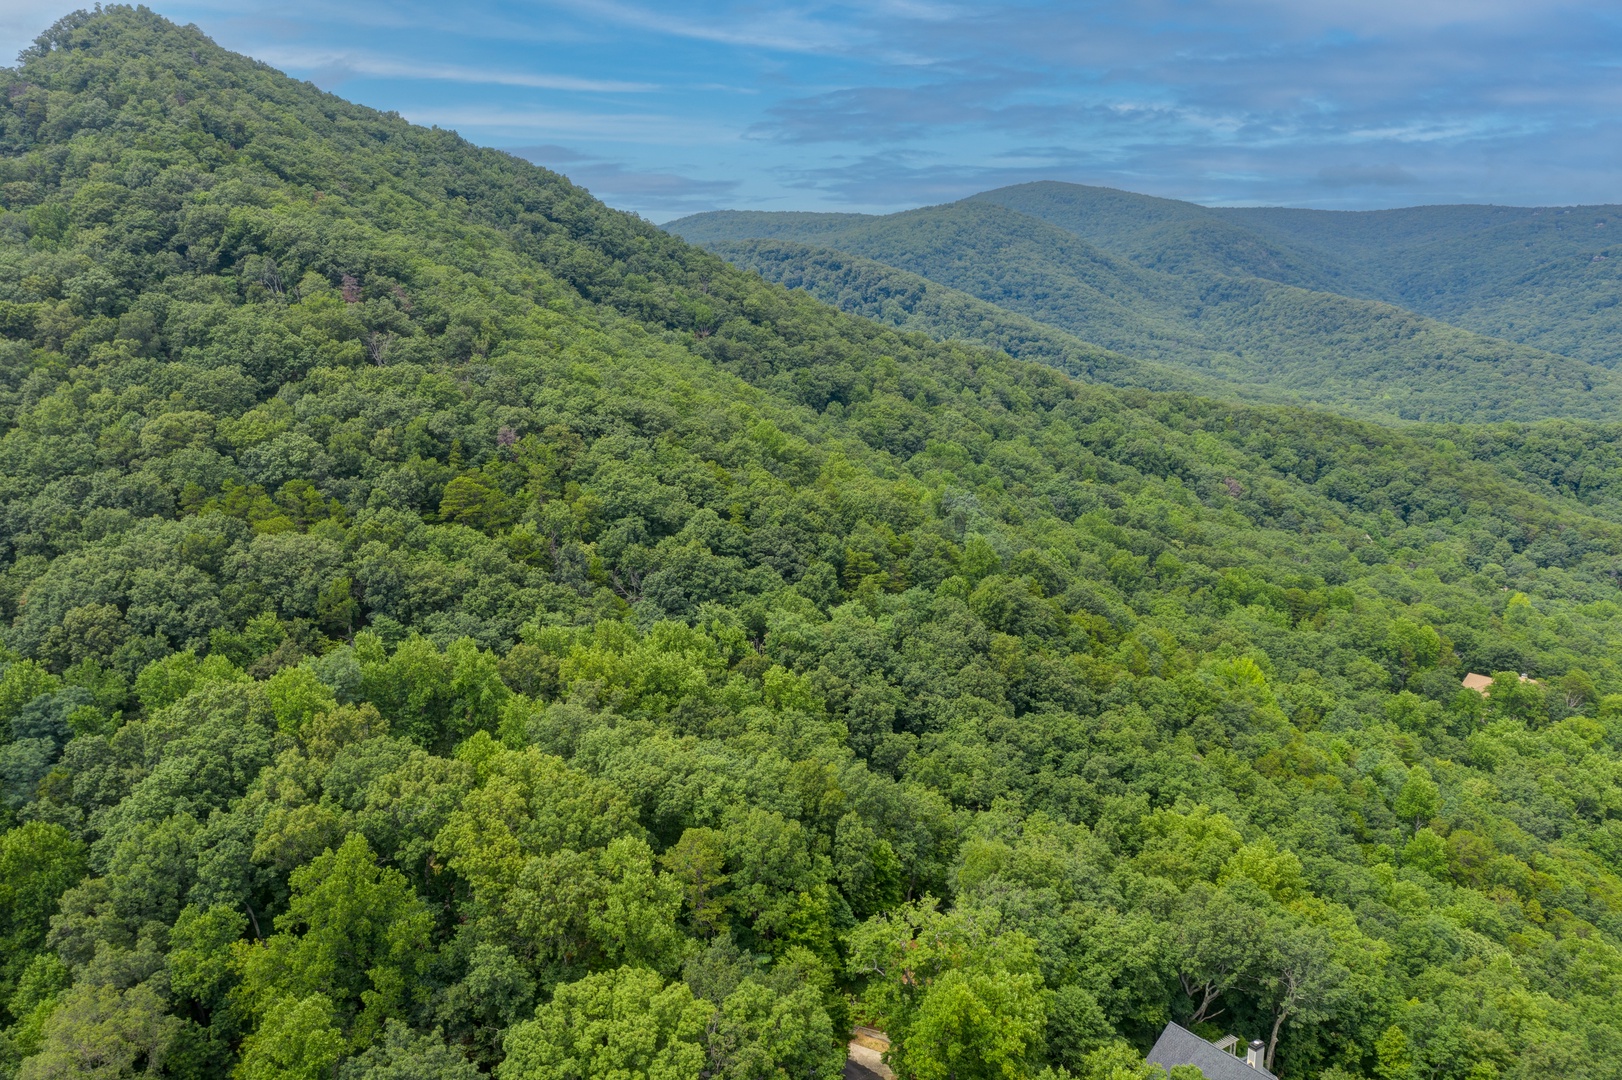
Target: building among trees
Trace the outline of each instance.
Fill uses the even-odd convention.
[[[1275,1080],[1274,1076],[1262,1063],[1264,1059],[1264,1045],[1259,1039],[1249,1042],[1244,1058],[1233,1052],[1239,1042],[1233,1034],[1214,1044],[1175,1023],[1168,1023],[1147,1056],[1149,1065],[1158,1065],[1170,1074],[1175,1067],[1192,1065],[1200,1070],[1206,1080]]]

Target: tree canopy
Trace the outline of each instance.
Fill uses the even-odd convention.
[[[1585,426],[1393,430],[1317,412],[1086,383],[990,349],[894,330],[762,281],[513,157],[341,101],[137,8],[107,7],[56,24],[0,81],[0,616],[0,1076],[761,1079],[837,1077],[852,1024],[884,1024],[906,1076],[1149,1080],[1142,1055],[1167,1020],[1262,1040],[1279,1076],[1424,1080],[1615,1076],[1622,1028],[1622,510],[1607,436]],[[1459,687],[1466,670],[1497,677],[1488,697]]]
[[[1553,211],[1453,207],[1366,214],[1222,209],[1048,181],[985,192],[962,201],[882,216],[719,211],[678,219],[667,228],[771,279],[807,290],[842,309],[926,332],[983,343],[1105,381],[1255,400],[1310,402],[1353,415],[1386,420],[1456,422],[1614,417],[1619,399],[1616,284],[1604,228],[1616,207]]]

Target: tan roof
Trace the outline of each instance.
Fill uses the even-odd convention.
[[[1475,690],[1485,696],[1489,693],[1493,680],[1491,676],[1475,673],[1469,673],[1461,681],[1461,685],[1467,689]],[[1533,679],[1523,673],[1518,676],[1521,683],[1531,683],[1542,685],[1541,681]]]

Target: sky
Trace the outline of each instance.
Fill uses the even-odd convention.
[[[162,0],[149,6],[177,22],[194,22],[216,41],[351,100],[440,126],[562,172],[610,204],[661,222],[692,212],[723,208],[884,212],[957,199],[993,187],[1041,179],[1102,185],[1214,205],[1285,205],[1351,209],[1460,202],[1542,205],[1622,202],[1622,0],[1131,0],[1022,3],[871,0],[867,3],[593,0],[426,2],[422,0]],[[74,2],[0,0],[0,53],[9,59]]]

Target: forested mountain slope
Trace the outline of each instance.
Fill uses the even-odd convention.
[[[1622,365],[1622,253],[1622,206],[1580,206],[1543,208],[1443,207],[1352,213],[1272,209],[1226,210],[1220,213],[1278,237],[1308,242],[1342,260],[1362,263],[1367,279],[1376,280],[1392,300],[1412,309],[1467,328],[1614,368]]]
[[[1221,238],[1211,238],[1210,258],[1172,265],[1157,257],[1145,265],[1082,240],[1073,230],[978,197],[971,200],[879,217],[793,215],[717,212],[680,219],[665,227],[699,244],[765,238],[796,240],[877,260],[1001,306],[1108,349],[1249,389],[1280,393],[1372,418],[1443,421],[1610,417],[1622,403],[1622,377],[1602,367],[1459,329],[1389,304],[1302,288],[1254,275],[1260,264],[1289,266],[1286,255],[1260,250],[1215,252]],[[1180,223],[1168,238],[1181,250],[1204,250]]]
[[[789,288],[800,289],[843,311],[935,337],[991,346],[1014,357],[1048,365],[1073,376],[1108,385],[1222,395],[1236,392],[1232,384],[1109,352],[1048,325],[922,277],[870,259],[791,241],[756,240],[710,243],[707,248],[737,266]],[[1269,395],[1260,388],[1239,388],[1253,399],[1278,401],[1290,399],[1279,391]]]
[[[1088,242],[1148,268],[1175,272],[1205,271],[1231,276],[1256,277],[1309,289],[1371,299],[1394,300],[1397,295],[1363,272],[1365,262],[1338,257],[1306,237],[1298,238],[1283,230],[1254,228],[1247,220],[1231,220],[1219,209],[1113,189],[1049,181],[1010,186],[973,195],[970,201],[1005,207],[1065,229]]]
[[[993,190],[973,197],[1037,217],[1147,267],[1175,271],[1200,270],[1257,277],[1350,296],[1390,302],[1467,329],[1610,367],[1622,364],[1622,271],[1619,267],[1622,208],[1609,206],[1531,208],[1463,205],[1352,212],[1275,208],[1214,208],[1076,184],[1041,182]]]
[[[13,1077],[322,1078],[837,1077],[852,1021],[889,1030],[901,1076],[1150,1080],[1140,1054],[1167,1020],[1264,1039],[1279,1076],[1407,1080],[1617,1076],[1622,1036],[1621,529],[1607,444],[1517,427],[1402,433],[1324,414],[1082,384],[1040,365],[846,316],[602,206],[559,176],[295,83],[138,8],[64,19],[0,81],[1,578],[8,649],[0,676],[0,1068]],[[1502,673],[1489,699],[1458,688],[1468,669]]]

